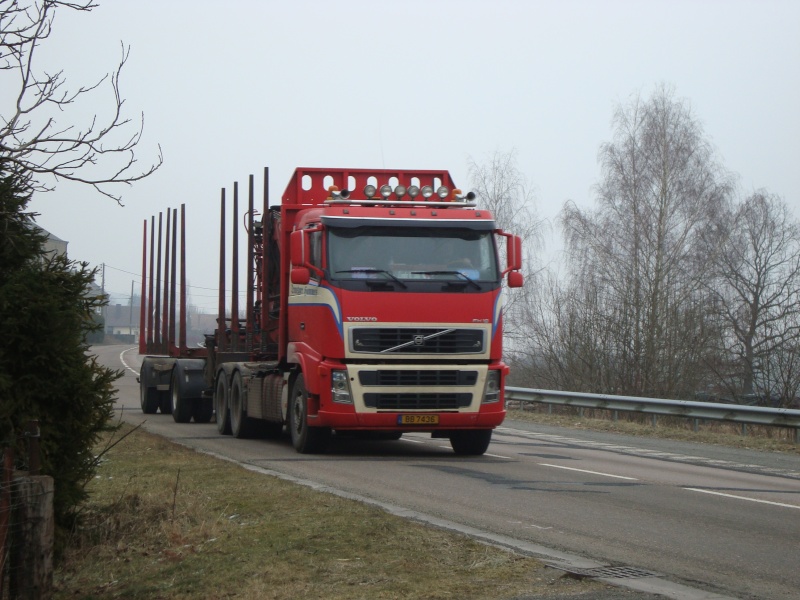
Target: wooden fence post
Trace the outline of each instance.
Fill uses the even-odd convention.
[[[12,599],[33,600],[49,598],[52,591],[53,573],[54,523],[53,498],[54,488],[53,478],[49,476],[19,476],[14,479],[13,510],[14,525],[10,563],[10,594]]]
[[[3,451],[3,459],[0,468],[0,600],[2,600],[4,593],[7,569],[6,560],[9,554],[10,546],[10,541],[9,536],[11,519],[12,497],[11,489],[14,460],[14,453],[12,448],[5,448]]]

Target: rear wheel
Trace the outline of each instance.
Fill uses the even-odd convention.
[[[230,420],[231,432],[233,436],[240,439],[254,437],[258,430],[258,421],[247,416],[244,404],[244,387],[242,377],[238,370],[233,375],[230,388],[229,399]]]
[[[229,387],[228,378],[225,372],[220,370],[217,376],[214,395],[214,404],[218,433],[225,435],[231,435],[231,428],[229,402],[228,398],[229,392]]]
[[[192,417],[195,423],[209,423],[214,414],[213,403],[211,398],[202,397],[194,400],[192,407]]]
[[[171,414],[171,399],[169,391],[160,391],[157,393],[158,399],[159,408],[162,414]]]
[[[328,445],[332,431],[328,428],[312,427],[308,425],[308,394],[302,374],[298,374],[293,382],[289,400],[289,427],[293,445],[298,452],[303,454],[323,452]]]
[[[459,455],[466,455],[475,456],[484,454],[488,448],[492,435],[492,430],[463,430],[450,433],[450,439],[451,445],[455,453]]]
[[[143,414],[154,414],[158,411],[159,405],[159,401],[157,389],[151,385],[151,368],[146,358],[141,365],[139,378],[140,382],[140,403]]]
[[[192,415],[192,400],[186,398],[186,393],[183,385],[184,379],[182,376],[180,365],[177,363],[173,369],[169,393],[171,404],[171,413],[175,422],[180,423],[187,423],[191,421]]]

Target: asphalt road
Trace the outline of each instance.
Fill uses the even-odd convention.
[[[336,441],[325,455],[297,455],[287,440],[238,440],[217,434],[216,425],[176,424],[169,415],[142,415],[135,375],[141,360],[136,350],[125,346],[94,347],[102,363],[118,368],[125,363],[126,375],[119,382],[119,407],[125,420],[184,444],[257,467],[332,488],[406,511],[412,516],[420,514],[462,527],[467,532],[485,532],[504,543],[510,539],[537,552],[541,547],[568,554],[576,566],[575,556],[586,558],[585,566],[600,564],[616,566],[614,577],[625,577],[634,588],[640,577],[645,590],[648,571],[678,585],[672,597],[701,598],[777,599],[800,598],[800,456],[749,451],[553,428],[508,421],[496,431],[488,453],[480,458],[455,457],[447,440],[436,440],[421,434],[407,434],[397,442]],[[681,584],[706,592],[681,596]]]

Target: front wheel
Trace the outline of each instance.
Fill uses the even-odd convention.
[[[328,428],[312,427],[308,425],[308,394],[302,374],[298,374],[292,385],[289,401],[289,427],[294,448],[300,453],[306,454],[323,452],[328,445],[332,431]]]
[[[473,456],[483,455],[487,450],[491,440],[492,434],[492,430],[466,430],[451,432],[450,437],[451,446],[457,455]]]
[[[231,432],[234,437],[239,439],[255,437],[258,423],[255,419],[248,417],[244,404],[245,400],[244,396],[245,392],[243,380],[240,372],[236,371],[233,375],[230,388],[229,399],[229,407]]]

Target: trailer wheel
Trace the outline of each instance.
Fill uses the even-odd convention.
[[[141,364],[139,380],[140,382],[140,403],[143,414],[154,414],[158,411],[159,405],[159,401],[157,389],[151,385],[151,367],[146,357]]]
[[[171,400],[170,391],[159,391],[157,394],[158,398],[158,402],[159,408],[162,414],[171,414],[172,407]]]
[[[195,399],[192,405],[192,417],[195,423],[209,423],[214,414],[213,403],[212,399],[203,397],[204,398]]]
[[[229,399],[231,432],[233,436],[239,439],[254,437],[257,433],[258,429],[258,421],[247,416],[244,406],[244,386],[240,372],[236,371],[233,376],[230,389]]]
[[[183,384],[184,379],[182,375],[180,366],[177,362],[173,369],[172,374],[169,393],[171,404],[171,413],[175,422],[180,423],[187,423],[191,421],[192,415],[192,401],[186,397],[186,395]]]
[[[214,396],[214,407],[216,415],[216,421],[218,432],[223,435],[231,435],[231,428],[229,402],[228,398],[229,392],[229,385],[227,376],[225,372],[220,370],[217,375]]]
[[[492,429],[487,430],[471,430],[455,431],[450,434],[450,439],[451,445],[455,453],[459,455],[475,456],[482,455],[486,452],[490,443],[492,435]]]
[[[327,428],[313,427],[309,426],[307,421],[308,411],[308,394],[302,374],[298,374],[293,382],[289,402],[289,427],[294,448],[300,453],[305,454],[323,452],[327,446],[331,437],[331,430]]]

